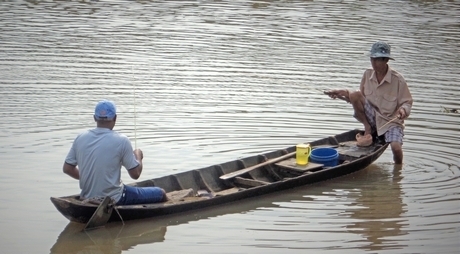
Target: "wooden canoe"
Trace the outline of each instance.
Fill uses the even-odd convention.
[[[185,212],[193,210],[237,201],[243,199],[313,183],[349,174],[365,168],[381,156],[389,144],[381,142],[376,142],[370,147],[356,147],[355,135],[361,130],[351,130],[337,135],[308,142],[313,148],[320,147],[333,147],[339,152],[339,165],[328,167],[310,162],[307,166],[296,166],[295,161],[295,145],[290,147],[219,164],[130,184],[134,186],[157,186],[166,190],[169,200],[163,203],[137,205],[115,206],[116,212],[112,213],[109,221],[120,221],[120,215],[123,221],[129,220],[140,219]],[[79,195],[62,197],[51,197],[52,202],[60,213],[71,221],[87,224],[99,205],[79,199]]]

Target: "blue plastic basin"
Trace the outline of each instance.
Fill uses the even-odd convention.
[[[316,163],[320,164],[324,164],[324,166],[329,167],[337,166],[338,164],[338,160],[339,156],[338,151],[332,148],[317,148],[312,150],[310,157],[310,161]]]

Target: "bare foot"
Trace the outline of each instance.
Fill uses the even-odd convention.
[[[364,136],[367,135],[371,135],[372,130],[370,126],[368,127],[370,128],[365,128]]]

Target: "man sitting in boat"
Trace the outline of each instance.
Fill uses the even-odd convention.
[[[154,187],[135,187],[124,185],[121,181],[121,166],[124,166],[132,179],[139,179],[143,168],[143,152],[139,149],[133,150],[128,137],[113,130],[117,118],[115,104],[110,101],[104,100],[97,103],[95,108],[94,119],[97,124],[96,128],[83,132],[76,137],[63,165],[63,172],[74,178],[79,180],[81,190],[80,199],[101,199],[107,196],[111,197],[117,205],[129,205],[161,202],[167,200],[165,192],[162,188]]]

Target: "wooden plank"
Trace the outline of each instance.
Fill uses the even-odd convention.
[[[282,156],[274,158],[247,168],[239,170],[220,176],[220,179],[225,180],[227,180],[246,173],[258,168],[284,160],[295,155],[296,153],[297,152],[292,152]]]
[[[107,223],[111,216],[113,209],[113,203],[111,198],[107,196],[106,196],[97,208],[90,219],[87,223],[84,229],[85,230],[93,229],[104,226]]]
[[[279,157],[271,159],[256,165],[243,169],[239,170],[220,176],[220,179],[225,180],[236,177],[251,171],[258,168],[271,164],[287,159],[293,156],[295,156],[296,152],[295,151],[290,153],[289,153]],[[323,147],[335,148],[339,146],[335,145],[319,145],[311,148],[313,149]]]
[[[231,194],[238,192],[239,192],[239,188],[235,187],[232,188],[224,190],[214,193],[214,196],[223,196]]]
[[[256,187],[266,185],[270,183],[258,180],[251,179],[239,177],[235,177],[234,179],[234,183],[240,184],[248,186]]]
[[[304,173],[311,170],[323,167],[324,165],[325,164],[321,164],[310,162],[306,165],[298,165],[296,162],[295,158],[290,158],[292,159],[289,159],[276,163],[277,166],[299,173]]]

